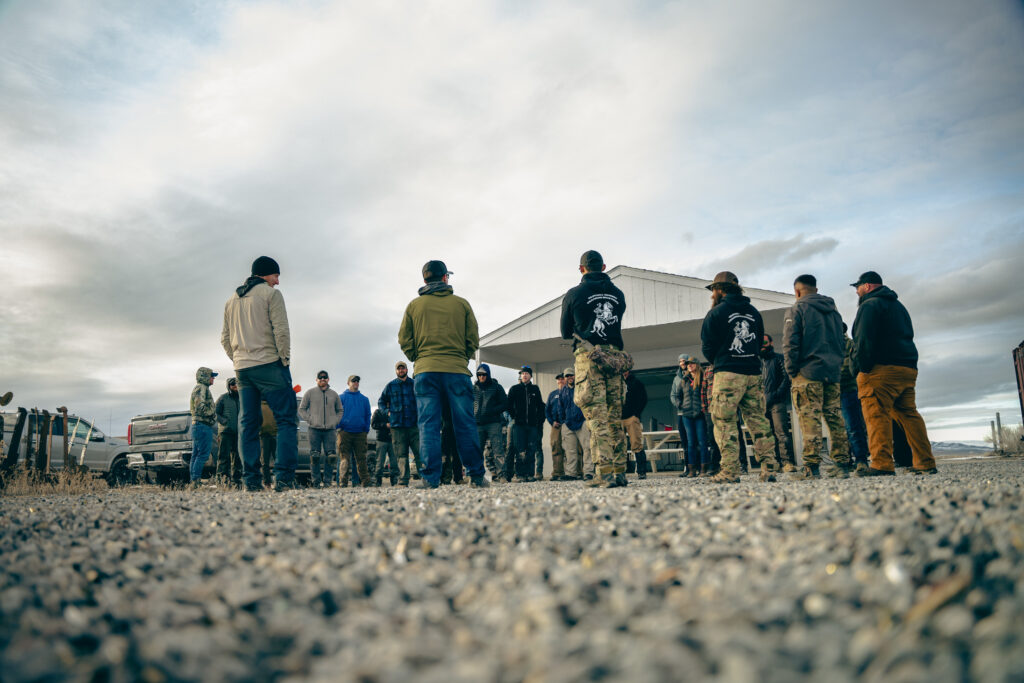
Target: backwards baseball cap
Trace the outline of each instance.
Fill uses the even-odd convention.
[[[575,377],[574,368],[570,367],[567,367],[564,371],[563,373],[565,377],[569,377],[570,376]]]
[[[422,272],[424,280],[434,280],[441,279],[443,276],[455,274],[448,270],[444,262],[439,260],[429,260],[423,267]]]
[[[277,262],[269,256],[261,256],[254,260],[251,270],[252,275],[261,277],[276,274],[280,274],[280,268]]]
[[[727,284],[740,285],[737,276],[733,273],[729,271],[723,271],[716,274],[712,282],[706,286],[706,290],[712,290],[716,284]]]
[[[595,250],[588,250],[581,255],[580,262],[581,266],[591,267],[604,265],[604,261],[602,255]]]
[[[853,287],[858,287],[863,284],[877,284],[879,285],[884,284],[881,277],[876,271],[866,271],[860,275],[856,282],[850,284]]]

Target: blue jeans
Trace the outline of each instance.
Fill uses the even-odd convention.
[[[421,477],[433,486],[439,485],[442,471],[441,433],[443,403],[446,399],[451,408],[453,428],[459,455],[471,478],[483,477],[484,469],[473,410],[473,391],[470,376],[459,373],[423,372],[415,375],[415,390],[418,413],[418,423],[420,442],[420,457],[423,463]]]
[[[861,407],[861,403],[856,390],[840,393],[841,411],[844,419],[851,455],[854,463],[868,463],[868,450],[866,426]]]
[[[679,416],[684,428],[687,442],[687,457],[691,469],[701,464],[710,464],[710,454],[707,447],[707,430],[704,415],[696,417]]]
[[[294,480],[297,458],[297,404],[289,368],[278,362],[242,369],[236,372],[239,386],[241,413],[241,448],[247,488],[257,488],[263,484],[260,469],[260,440],[259,431],[262,421],[261,400],[266,401],[277,423],[277,448],[275,464],[275,478],[278,483],[291,484]]]
[[[191,481],[199,481],[202,476],[203,467],[209,458],[211,453],[213,438],[213,427],[204,423],[192,422],[192,454],[189,465]]]

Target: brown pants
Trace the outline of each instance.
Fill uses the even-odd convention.
[[[894,420],[903,428],[912,451],[913,467],[919,470],[934,468],[935,464],[924,421],[916,407],[915,387],[918,371],[911,368],[880,364],[867,373],[859,373],[857,377],[858,391],[867,428],[870,457],[870,467],[877,470],[894,471],[892,421]]]
[[[337,450],[340,457],[340,468],[341,472],[340,483],[342,487],[348,486],[351,476],[351,457],[355,459],[357,472],[362,487],[369,487],[373,485],[368,472],[366,459],[367,445],[367,433],[350,433],[338,429],[337,444]]]
[[[565,452],[562,445],[561,430],[561,426],[557,427],[551,427],[550,431],[549,440],[552,456],[552,477],[559,476],[564,476],[564,466]]]

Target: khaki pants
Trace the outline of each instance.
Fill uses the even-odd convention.
[[[623,428],[628,438],[628,442],[629,450],[635,453],[644,450],[644,445],[642,431],[642,424],[638,416],[634,416],[623,420],[622,421]]]
[[[571,430],[568,426],[563,424],[560,429],[563,448],[565,452],[565,470],[568,475],[577,477],[594,473],[590,443],[590,432],[588,426],[585,421],[578,431]]]
[[[915,388],[918,370],[910,368],[888,365],[874,366],[871,372],[857,374],[858,392],[867,429],[870,458],[870,467],[877,470],[894,471],[892,419],[896,421],[904,431],[911,449],[914,469],[924,470],[934,468],[935,463],[923,418],[917,410]]]

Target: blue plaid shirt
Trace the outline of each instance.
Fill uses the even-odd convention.
[[[409,428],[416,427],[418,418],[414,388],[414,379],[408,376],[405,382],[396,378],[386,385],[378,401],[378,408],[387,414],[392,428]]]

